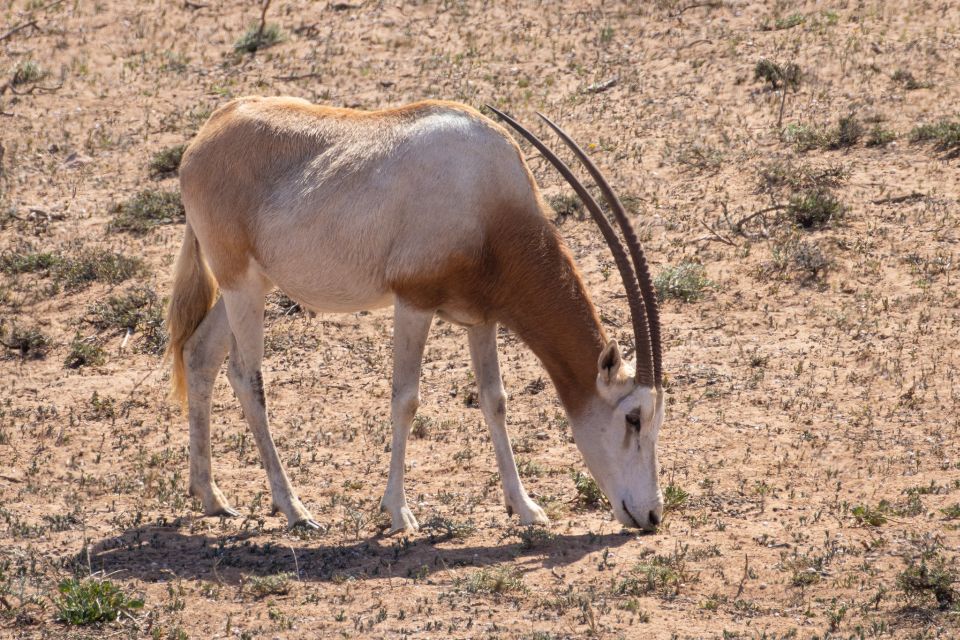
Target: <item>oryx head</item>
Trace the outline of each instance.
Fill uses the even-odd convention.
[[[609,340],[598,356],[596,387],[592,401],[577,415],[570,415],[574,438],[588,467],[611,504],[616,519],[625,525],[653,531],[662,519],[663,499],[659,486],[656,447],[660,428],[664,419],[664,393],[662,387],[662,357],[658,302],[643,251],[621,203],[605,178],[586,154],[561,128],[543,115],[538,114],[565,142],[591,174],[613,214],[625,240],[626,250],[598,204],[566,165],[540,140],[510,117],[494,108],[488,107],[532,143],[557,169],[577,193],[595,220],[612,252],[625,287],[630,308],[636,348],[635,363],[625,361],[615,340]]]

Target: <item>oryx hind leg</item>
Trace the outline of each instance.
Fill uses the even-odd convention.
[[[520,479],[506,427],[506,394],[503,386],[499,367],[495,324],[471,326],[468,333],[471,358],[478,386],[480,406],[486,423],[490,431],[503,488],[506,508],[509,514],[517,513],[522,524],[548,524],[548,519],[544,511],[527,494]]]
[[[399,531],[413,532],[419,529],[416,519],[407,505],[404,488],[404,462],[407,441],[413,420],[419,405],[419,385],[423,353],[433,316],[433,311],[421,311],[408,306],[401,300],[397,300],[394,309],[394,326],[393,371],[391,405],[392,441],[390,466],[387,484],[381,503],[381,509],[391,515],[391,533]]]
[[[268,286],[259,275],[250,274],[242,285],[222,291],[233,339],[228,368],[228,378],[241,404],[247,421],[251,429],[270,483],[274,511],[280,511],[287,517],[289,526],[301,525],[315,528],[319,527],[295,494],[278,454],[269,429],[262,373],[264,301]]]
[[[211,456],[210,431],[210,416],[212,392],[216,378],[230,346],[230,329],[227,319],[224,302],[222,297],[208,312],[194,333],[186,342],[183,349],[187,386],[190,440],[190,469],[189,494],[201,500],[205,515],[218,515],[237,516],[237,512],[232,509],[213,479]]]

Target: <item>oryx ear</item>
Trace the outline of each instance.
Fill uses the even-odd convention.
[[[622,358],[619,346],[616,340],[610,340],[601,352],[598,362],[599,378],[608,384],[615,381],[622,365]]]

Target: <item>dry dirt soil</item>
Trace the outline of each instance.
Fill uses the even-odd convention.
[[[3,150],[0,217],[0,637],[299,638],[960,638],[960,298],[957,293],[960,228],[960,6],[953,2],[753,2],[744,0],[568,3],[451,1],[436,3],[274,1],[266,15],[265,41],[255,41],[261,8],[239,0],[12,0],[0,7],[0,138]],[[274,436],[297,489],[323,527],[317,532],[289,531],[271,507],[264,471],[225,376],[215,390],[213,436],[218,483],[242,515],[233,519],[203,518],[187,491],[186,419],[168,399],[160,317],[182,231],[175,154],[220,103],[247,94],[299,96],[326,104],[373,109],[431,97],[500,106],[545,134],[533,111],[552,114],[590,148],[630,207],[664,297],[665,362],[670,398],[659,449],[668,512],[657,534],[623,530],[593,495],[562,408],[539,362],[512,334],[500,331],[510,427],[524,482],[553,519],[549,528],[523,529],[503,508],[492,448],[476,404],[463,329],[437,321],[426,348],[421,411],[408,452],[407,494],[424,530],[415,536],[386,536],[378,504],[388,468],[391,311],[311,317],[282,295],[270,295],[265,373]],[[610,333],[631,344],[625,300],[609,252],[549,166],[524,147]]]

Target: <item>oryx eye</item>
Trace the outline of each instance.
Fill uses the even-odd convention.
[[[642,423],[641,416],[636,413],[629,413],[625,415],[626,423],[638,431],[641,429]]]

